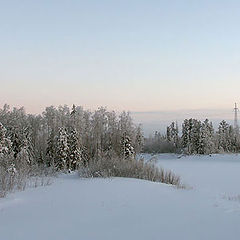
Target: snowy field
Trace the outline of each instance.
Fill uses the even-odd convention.
[[[110,179],[80,179],[75,175],[61,176],[50,186],[40,187],[8,195],[6,199],[0,199],[0,240],[121,240],[132,239],[141,240],[176,240],[240,240],[240,230],[239,226],[240,220],[240,155],[230,155],[196,156],[178,158],[173,154],[161,154],[155,156],[145,155],[146,159],[155,161],[157,165],[170,169],[181,176],[184,183],[190,185],[192,189],[184,190],[163,184],[133,179],[114,178]]]

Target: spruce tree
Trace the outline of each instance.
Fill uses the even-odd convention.
[[[122,155],[124,159],[132,159],[134,157],[135,153],[134,149],[132,145],[130,137],[125,133],[124,133],[122,137],[121,143],[122,149]]]
[[[63,127],[59,129],[59,131],[57,143],[57,155],[56,164],[56,168],[60,170],[66,170],[68,157],[68,153],[69,149],[68,144],[68,137],[66,129]]]
[[[56,150],[56,142],[55,138],[54,131],[52,130],[47,140],[47,145],[46,154],[48,158],[47,162],[45,163],[49,166],[53,165],[56,157],[57,148]]]
[[[176,122],[176,125],[173,121],[170,125],[170,126],[167,127],[167,139],[169,143],[173,144],[173,146],[177,149],[179,146],[178,126]]]
[[[21,150],[21,141],[18,133],[15,128],[14,130],[13,128],[11,136],[12,145],[12,149],[14,154],[14,158],[17,158],[17,156]]]
[[[76,170],[80,164],[81,160],[81,152],[79,142],[78,135],[75,129],[73,128],[72,127],[68,135],[68,154],[67,165],[68,169],[72,170]]]
[[[219,125],[217,134],[218,140],[218,148],[220,152],[229,152],[230,145],[229,142],[229,127],[230,127],[228,123],[224,120],[222,121],[221,121]]]
[[[215,152],[216,151],[215,147],[214,134],[214,129],[212,123],[207,119],[202,123],[201,127],[200,142],[200,149],[199,153],[202,154],[210,154]]]
[[[135,151],[136,153],[140,153],[143,147],[144,141],[144,139],[142,131],[141,126],[138,126],[136,130],[136,134],[135,145]]]

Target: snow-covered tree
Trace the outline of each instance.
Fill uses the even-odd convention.
[[[25,136],[21,143],[20,149],[21,149],[17,156],[22,161],[24,161],[29,164],[33,164],[34,160],[35,160],[34,155],[34,151],[31,138],[29,133],[25,133]]]
[[[21,150],[21,140],[19,135],[17,131],[15,131],[15,128],[12,132],[11,137],[12,145],[12,149],[14,153],[14,154],[15,159]]]
[[[57,155],[55,161],[56,161],[56,165],[57,169],[65,169],[66,171],[68,157],[68,153],[69,149],[68,144],[68,137],[67,132],[65,128],[60,128],[59,131],[57,142],[57,152],[56,150]]]
[[[167,139],[169,142],[173,144],[176,149],[179,147],[179,136],[178,127],[177,123],[173,122],[170,124],[171,125],[167,127]]]
[[[230,143],[229,131],[230,125],[224,120],[222,121],[221,121],[218,128],[217,135],[218,148],[220,152],[229,152],[230,148],[231,148]]]
[[[122,137],[121,145],[122,155],[124,159],[131,159],[133,158],[135,154],[134,147],[132,145],[131,139],[125,132]]]
[[[201,126],[201,122],[195,119],[191,119],[185,119],[183,124],[182,127],[182,143],[183,147],[188,154],[195,154],[200,153],[200,144]]]
[[[57,155],[56,140],[56,136],[54,135],[54,131],[52,130],[47,140],[47,143],[46,154],[48,158],[47,162],[45,163],[49,166],[53,165],[56,157]]]
[[[73,128],[72,127],[68,135],[68,154],[67,165],[68,169],[72,170],[76,170],[79,166],[81,161],[81,152],[80,145],[77,132],[75,132],[77,131]]]
[[[0,155],[3,155],[10,154],[12,150],[12,143],[11,141],[6,135],[7,130],[6,129],[2,124],[1,122],[0,124]]]
[[[199,153],[202,154],[210,154],[216,152],[215,142],[214,129],[211,121],[210,123],[208,119],[206,119],[202,124],[201,128],[200,141],[200,146]]]
[[[144,138],[141,126],[139,125],[136,130],[135,141],[135,145],[134,150],[135,148],[135,153],[140,153],[142,150],[144,142]]]

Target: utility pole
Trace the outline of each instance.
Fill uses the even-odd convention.
[[[238,112],[239,110],[237,106],[237,103],[235,103],[234,112],[234,128],[237,134],[239,134],[238,117]]]

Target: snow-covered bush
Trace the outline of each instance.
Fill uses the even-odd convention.
[[[49,167],[47,168],[41,165],[31,165],[27,164],[24,160],[20,158],[20,154],[17,159],[17,162],[13,155],[6,155],[4,156],[0,156],[0,198],[5,197],[8,193],[16,190],[21,191],[28,187],[33,187],[47,185],[51,184],[52,177],[55,173],[55,169]]]
[[[157,167],[153,164],[145,162],[143,159],[139,160],[133,159],[130,160],[122,158],[116,157],[112,158],[104,157],[99,160],[91,162],[89,163],[88,167],[84,167],[80,168],[79,173],[79,177],[119,177],[134,178],[148,180],[155,182],[159,182],[179,186],[181,185],[180,177],[176,175],[171,171],[167,171],[161,168]]]
[[[12,191],[15,189],[23,190],[25,188],[25,184],[26,175],[25,171],[22,170],[24,169],[17,169],[14,163],[13,162],[13,157],[9,155],[5,155],[0,157],[0,197],[2,197],[6,196],[7,193]]]

